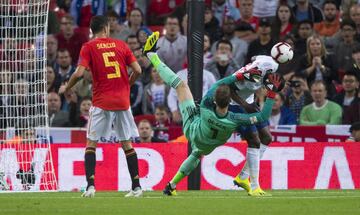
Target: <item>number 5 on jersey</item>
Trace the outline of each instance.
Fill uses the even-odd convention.
[[[105,67],[112,67],[116,70],[114,71],[116,72],[107,74],[107,77],[108,79],[119,78],[121,77],[120,68],[120,66],[118,62],[116,61],[111,61],[110,62],[109,57],[114,57],[115,55],[115,53],[113,52],[106,52],[102,54],[104,61]]]

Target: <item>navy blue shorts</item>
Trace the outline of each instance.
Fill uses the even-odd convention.
[[[246,136],[244,135],[251,132],[257,132],[257,130],[259,130],[265,127],[269,126],[269,121],[267,120],[265,121],[254,125],[250,125],[246,126],[240,125],[236,130],[242,137]],[[238,105],[229,105],[229,111],[236,113],[247,113],[244,108]]]

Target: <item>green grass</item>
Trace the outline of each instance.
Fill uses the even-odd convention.
[[[244,215],[296,215],[300,214],[309,215],[340,215],[349,214],[353,215],[360,214],[360,190],[346,190],[296,191],[291,190],[287,191],[271,191],[272,197],[255,198],[247,196],[244,191],[188,191],[178,192],[178,196],[174,197],[168,197],[164,196],[159,192],[145,192],[143,198],[133,199],[123,198],[125,193],[119,192],[97,192],[95,198],[91,199],[80,198],[80,193],[68,192],[46,193],[4,193],[0,194],[0,214],[12,215],[13,214],[23,214],[27,215],[31,214],[42,215],[62,214],[69,215],[88,215],[103,214],[130,215],[135,214],[140,215],[151,214],[162,215],[160,214],[173,215],[206,215],[219,214],[233,215],[237,214]]]

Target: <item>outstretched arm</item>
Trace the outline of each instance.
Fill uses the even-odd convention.
[[[67,91],[71,89],[83,76],[86,69],[84,66],[80,65],[76,68],[76,69],[74,73],[71,76],[68,83],[67,82],[66,88],[65,90]]]
[[[262,111],[255,113],[248,114],[236,113],[232,113],[232,115],[230,117],[237,123],[241,125],[250,125],[262,122],[268,120],[271,114],[273,103],[274,105],[274,98],[276,94],[275,92],[271,91],[269,91],[267,95],[267,99],[266,100],[263,108]]]

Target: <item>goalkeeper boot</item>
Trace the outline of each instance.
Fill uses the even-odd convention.
[[[89,186],[86,191],[82,194],[82,197],[88,198],[92,198],[95,197],[95,187],[93,186]]]
[[[166,195],[171,196],[175,196],[177,195],[176,190],[176,188],[172,188],[171,184],[169,183],[168,183],[163,191],[163,194]]]
[[[248,196],[259,197],[267,197],[272,196],[271,194],[264,191],[259,187],[255,189],[248,193],[250,195]]]
[[[136,187],[135,189],[130,191],[130,192],[125,195],[125,197],[141,197],[143,195],[143,191],[142,191],[141,187]]]
[[[147,39],[145,44],[143,48],[143,53],[146,57],[148,55],[145,55],[149,52],[156,52],[157,48],[156,49],[157,42],[159,39],[159,32],[157,31],[153,33],[147,38]]]
[[[234,179],[233,181],[234,185],[235,185],[244,189],[249,195],[251,192],[251,186],[248,178],[244,179],[241,179],[238,174]]]

